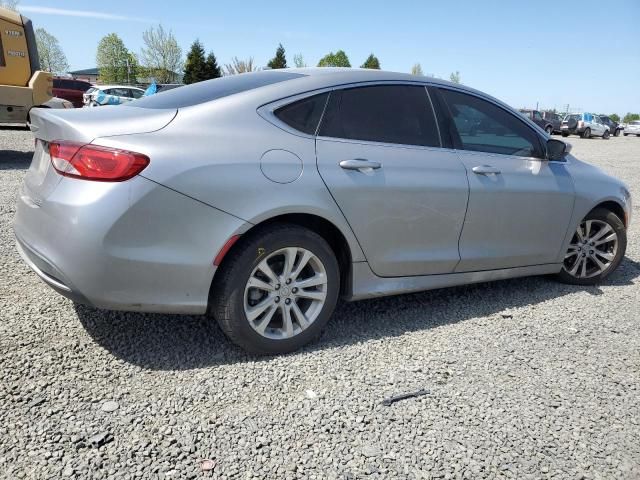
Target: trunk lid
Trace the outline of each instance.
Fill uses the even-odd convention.
[[[70,140],[89,143],[97,137],[101,137],[132,134],[147,133],[162,129],[171,122],[177,113],[177,109],[148,109],[118,106],[103,106],[105,107],[72,109],[67,110],[34,108],[30,112],[30,122],[29,126],[36,138],[47,141],[58,140]]]
[[[48,142],[55,140],[67,140],[88,143],[99,137],[103,137],[151,132],[162,129],[174,119],[177,113],[176,109],[157,110],[118,106],[106,106],[92,109],[60,110],[37,108],[31,109],[29,126],[36,138],[33,159],[24,179],[21,197],[25,202],[33,207],[39,206],[53,191],[63,177],[57,173],[51,164],[51,158],[49,154]]]

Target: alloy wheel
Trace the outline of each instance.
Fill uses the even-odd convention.
[[[618,246],[618,235],[611,225],[601,220],[586,220],[579,225],[572,239],[564,260],[563,269],[570,275],[576,278],[590,278],[604,273],[610,266],[616,257]]]
[[[262,260],[249,276],[244,293],[244,312],[252,328],[263,337],[280,340],[293,337],[305,330],[318,318],[324,306],[327,295],[327,275],[324,265],[314,253],[301,247],[286,247],[272,253]]]

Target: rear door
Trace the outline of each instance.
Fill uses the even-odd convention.
[[[455,272],[479,271],[555,263],[568,228],[573,210],[574,192],[572,180],[563,162],[553,162],[545,160],[540,138],[536,132],[518,117],[495,103],[468,93],[441,88],[445,112],[449,115],[451,132],[460,158],[467,170],[470,189],[469,203],[460,242],[461,260]],[[470,118],[479,118],[483,129],[465,130]]]
[[[386,84],[335,90],[330,96],[316,142],[317,163],[320,174],[353,230],[374,273],[386,277],[451,273],[459,260],[458,243],[467,204],[468,186],[465,170],[454,150],[442,147],[434,112],[425,87],[417,85]]]

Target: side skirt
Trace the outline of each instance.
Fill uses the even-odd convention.
[[[344,296],[345,300],[351,301],[434,289],[520,277],[541,275],[558,273],[562,269],[562,264],[549,264],[485,271],[456,273],[420,276],[385,278],[376,276],[370,268],[367,262],[352,263],[351,290]]]

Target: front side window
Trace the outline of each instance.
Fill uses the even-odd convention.
[[[465,150],[525,157],[543,157],[540,148],[539,140],[535,132],[518,118],[497,105],[477,97],[463,93],[450,90],[442,89],[441,91],[453,118],[460,148]]]
[[[542,120],[542,116],[541,116],[540,112],[536,112],[538,111],[534,112],[534,119],[538,120]]]
[[[311,96],[284,106],[276,110],[274,113],[277,118],[294,129],[307,134],[315,135],[321,117],[324,110],[327,98],[329,94],[324,92],[323,94]]]
[[[331,94],[319,132],[321,136],[358,140],[410,145],[440,147],[440,140],[435,117],[425,87],[408,85],[378,85],[367,87],[359,87],[335,91]]]

